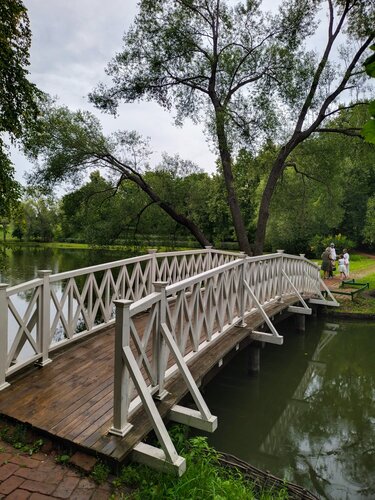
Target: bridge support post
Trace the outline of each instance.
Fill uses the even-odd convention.
[[[295,318],[296,319],[297,329],[300,332],[305,332],[305,323],[306,323],[305,319],[305,315],[301,314],[297,314]]]
[[[164,381],[167,362],[167,355],[168,357],[165,341],[161,331],[161,325],[166,322],[166,310],[167,306],[166,289],[168,282],[153,282],[154,291],[161,294],[159,305],[159,313],[158,322],[153,342],[153,356],[154,368],[158,385],[158,391],[154,398],[161,400],[167,395],[167,391],[164,388]]]
[[[49,275],[53,272],[50,270],[39,270],[37,274],[39,278],[43,279],[43,282],[40,300],[41,307],[39,309],[39,316],[38,320],[39,328],[39,348],[42,355],[42,359],[36,363],[39,366],[45,366],[53,361],[48,356],[51,339],[50,314],[50,300],[51,302]]]
[[[6,291],[8,284],[4,283],[0,283],[0,390],[4,389],[10,385],[10,384],[6,382],[7,356],[8,358],[8,308]]]
[[[248,373],[251,374],[256,374],[260,372],[260,346],[259,342],[252,342],[249,347],[248,350]]]
[[[297,326],[297,330],[300,332],[304,332],[306,329],[306,316],[303,314],[297,314],[296,318]]]
[[[130,401],[129,388],[130,374],[125,362],[123,352],[124,348],[129,346],[130,338],[130,305],[134,302],[130,300],[116,300],[114,303],[116,307],[115,340],[115,355],[114,378],[114,405],[113,424],[110,430],[112,434],[123,437],[129,431],[132,426],[128,421],[128,410]]]

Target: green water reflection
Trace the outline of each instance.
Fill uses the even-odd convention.
[[[206,387],[205,398],[212,412],[219,417],[219,429],[208,438],[216,448],[236,455],[254,465],[300,484],[319,494],[322,498],[345,499],[375,498],[375,326],[373,322],[342,322],[335,324],[310,319],[305,334],[295,334],[293,322],[280,327],[285,335],[284,347],[268,345],[261,353],[261,374],[251,378],[247,373],[247,353],[243,352]]]
[[[65,249],[34,247],[13,247],[0,246],[0,283],[3,282],[13,285],[35,278],[37,275],[37,270],[46,269],[51,269],[53,273],[57,273],[121,259],[134,255],[129,252],[88,249]]]

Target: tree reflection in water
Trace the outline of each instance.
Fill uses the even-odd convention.
[[[375,366],[374,362],[375,344],[375,325],[364,322],[340,322],[339,326],[310,318],[306,323],[306,334],[296,333],[293,321],[279,324],[278,329],[284,336],[283,347],[267,345],[261,355],[261,371],[257,376],[249,377],[247,370],[247,352],[243,351],[205,387],[205,398],[211,410],[219,419],[219,429],[207,438],[217,449],[233,454],[254,465],[281,477],[285,477],[315,492],[322,498],[339,499],[366,499],[375,498]]]
[[[288,456],[288,465],[280,473],[307,487],[313,486],[317,493],[326,498],[375,498],[375,369],[374,360],[375,344],[374,325],[343,323],[337,335],[331,335],[330,340],[319,351],[319,347],[330,332],[324,331],[320,342],[306,373],[305,387],[301,387],[304,377],[283,413],[261,446],[262,453]],[[271,439],[277,434],[281,439]]]

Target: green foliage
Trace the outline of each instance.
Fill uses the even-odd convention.
[[[0,31],[2,35],[0,42],[0,86],[1,90],[0,99],[0,132],[7,132],[16,138],[21,136],[26,128],[35,118],[38,111],[37,100],[41,93],[28,79],[29,51],[31,40],[31,33],[27,11],[21,0],[3,0],[0,4]]]
[[[107,481],[110,472],[110,468],[106,465],[101,462],[98,462],[94,467],[90,475],[98,484],[101,484]]]
[[[21,186],[14,178],[15,170],[7,155],[5,154],[4,149],[5,147],[0,137],[0,218],[9,218],[12,212],[17,206],[21,193]]]
[[[70,460],[70,455],[66,454],[60,454],[62,455],[57,455],[55,458],[55,462],[61,464],[67,464]]]
[[[248,219],[247,206],[253,212],[252,204],[242,204],[232,156],[243,146],[254,152],[269,139],[280,144],[272,169],[259,185],[263,188],[256,232],[256,251],[262,251],[270,203],[277,184],[294,149],[320,127],[325,118],[340,110],[339,98],[350,80],[350,87],[360,89],[362,83],[358,69],[362,55],[373,37],[374,3],[363,0],[348,0],[344,6],[342,0],[331,1],[326,8],[334,26],[334,19],[341,19],[335,30],[328,30],[326,43],[321,53],[306,50],[304,41],[315,32],[320,14],[320,2],[289,0],[282,2],[276,14],[266,14],[260,9],[261,2],[239,2],[235,4],[223,1],[201,2],[139,1],[139,11],[133,25],[124,36],[124,47],[109,64],[107,72],[114,79],[111,86],[100,85],[90,97],[93,103],[104,111],[115,113],[120,101],[134,102],[140,99],[153,100],[168,109],[175,108],[177,124],[187,117],[204,122],[220,154],[221,166],[233,223],[242,250],[249,251],[248,236],[256,231],[252,213]],[[276,239],[290,229],[279,220],[268,234]],[[340,60],[331,61],[336,38],[345,45],[340,50]],[[297,237],[298,246],[303,246],[313,231],[310,227],[307,232],[300,231]]]
[[[6,427],[0,428],[0,438],[4,441],[12,445],[16,449],[24,453],[28,453],[30,455],[36,453],[40,450],[44,443],[43,439],[38,439],[34,441],[30,442],[29,441],[27,433],[27,428],[22,425],[18,425],[12,428]]]
[[[332,236],[325,236],[317,235],[310,240],[309,244],[308,249],[311,255],[315,256],[316,258],[320,258],[321,254],[325,249],[325,248],[329,247],[332,242],[335,244],[336,252],[339,253],[344,249],[348,249],[349,251],[354,247],[354,243],[344,235],[339,234]]]
[[[362,133],[366,141],[370,143],[375,144],[375,101],[372,101],[369,105],[370,120],[366,123],[362,130]],[[366,58],[364,64],[365,70],[368,76],[375,78],[375,53]],[[369,47],[373,51],[375,51],[375,44]]]
[[[375,194],[367,200],[367,208],[364,228],[363,230],[364,240],[371,248],[375,247]]]
[[[196,238],[202,246],[208,245],[209,241],[195,223],[185,214],[189,209],[180,197],[166,190],[160,180],[176,179],[174,187],[178,188],[178,182],[185,184],[187,171],[193,175],[203,176],[192,164],[177,157],[170,159],[164,156],[161,167],[152,173],[148,167],[149,149],[148,140],[144,140],[135,132],[124,131],[115,133],[108,137],[104,136],[98,120],[90,113],[81,111],[73,112],[63,107],[56,107],[50,101],[45,107],[36,128],[30,131],[24,142],[25,151],[36,163],[36,167],[29,180],[34,185],[51,188],[58,183],[67,182],[70,186],[80,184],[89,173],[100,172],[91,178],[91,185],[67,200],[65,205],[67,209],[74,204],[73,197],[82,207],[84,198],[89,198],[94,195],[99,202],[115,208],[117,212],[123,201],[127,202],[127,190],[133,199],[139,210],[131,214],[133,221],[128,218],[124,220],[124,213],[115,220],[115,213],[111,215],[109,225],[117,225],[120,233],[125,226],[130,224],[137,228],[139,219],[150,206],[158,207],[173,220],[173,224],[181,226]],[[96,239],[101,234],[106,239],[107,231],[106,223],[103,219],[103,210],[97,205],[95,210],[90,214],[100,222],[97,233],[92,239]],[[111,201],[111,197],[121,190],[123,195]],[[93,191],[95,183],[103,186],[99,192]],[[172,204],[171,198],[181,207],[181,212]],[[191,199],[198,192],[191,192]],[[158,187],[164,187],[164,194]]]
[[[372,54],[368,57],[367,57],[363,64],[364,64],[365,70],[368,76],[373,77],[375,78],[375,54]],[[375,51],[375,45],[373,45],[369,47],[370,50]]]
[[[374,147],[354,137],[343,137],[336,134],[320,134],[305,142],[294,152],[273,197],[267,235],[268,250],[283,248],[291,253],[309,253],[310,245],[314,254],[317,239],[329,239],[331,234],[344,234],[350,241],[348,246],[352,248],[364,240],[364,225],[368,226],[365,241],[370,244],[372,217],[366,217],[369,199],[375,194],[375,166],[373,161]],[[192,245],[189,233],[169,217],[157,202],[150,202],[150,198],[132,181],[126,178],[117,186],[117,178],[104,177],[105,169],[92,171],[89,180],[64,197],[59,205],[49,196],[29,193],[18,210],[14,211],[12,222],[14,237],[41,240],[56,238],[72,242],[86,242],[96,245],[118,244],[151,245]],[[225,242],[235,241],[235,235],[228,204],[221,166],[216,174],[210,175],[201,171],[193,164],[175,156],[165,155],[155,170],[149,170],[144,162],[142,178],[161,200],[166,200],[179,212],[194,222],[217,247],[223,247]],[[254,237],[259,203],[270,169],[278,150],[276,145],[270,142],[256,155],[241,149],[233,164],[235,186],[249,236]],[[330,122],[329,126],[356,129],[368,116],[365,106],[358,106],[350,110],[343,110],[338,118]],[[52,155],[48,162],[50,166],[45,173],[47,179],[53,178],[55,154],[49,150]],[[59,161],[66,161],[58,152]],[[74,166],[77,171],[84,167]],[[97,166],[93,159],[92,167]]]
[[[29,50],[31,42],[31,34],[27,12],[21,0],[1,0],[0,5],[0,110],[0,217],[9,216],[21,193],[21,187],[14,177],[14,168],[9,159],[4,141],[2,136],[5,132],[13,141],[22,137],[28,127],[33,124],[38,112],[38,101],[42,93],[28,80]]]
[[[270,249],[283,248],[294,253],[308,253],[310,244],[314,247],[314,236],[323,238],[332,234],[344,234],[355,246],[362,243],[367,207],[367,201],[375,192],[375,166],[373,161],[375,150],[373,145],[367,144],[356,137],[347,137],[334,133],[317,135],[305,141],[293,152],[276,189],[272,202],[270,218],[267,230],[267,242]],[[358,105],[349,110],[342,110],[338,117],[327,123],[327,127],[338,129],[342,128],[354,131],[359,131],[363,123],[368,118],[367,105]],[[261,182],[260,190],[264,189]]]
[[[45,195],[38,189],[28,189],[22,201],[14,212],[13,217],[14,236],[25,239],[45,242],[52,241],[59,233],[59,219],[60,217],[58,204],[52,196]]]
[[[272,492],[268,491],[259,491],[255,489],[253,483],[245,478],[238,470],[220,467],[218,460],[218,453],[209,446],[205,437],[195,437],[188,440],[184,439],[184,429],[178,425],[178,429],[171,429],[171,435],[178,440],[176,444],[180,448],[179,453],[186,458],[187,470],[181,478],[153,471],[143,466],[132,465],[123,468],[114,483],[115,487],[127,486],[132,489],[131,499],[149,499],[153,498],[172,499],[182,498],[195,499],[230,500],[273,499],[277,498],[281,500],[289,498],[285,490]]]

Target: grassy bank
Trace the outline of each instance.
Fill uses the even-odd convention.
[[[182,436],[178,426],[176,426],[177,432],[172,433],[178,453],[186,459],[187,467],[185,474],[180,478],[154,471],[144,466],[132,465],[124,467],[119,475],[113,483],[116,488],[126,487],[128,491],[128,498],[140,500],[147,499],[175,499],[186,498],[190,499],[241,500],[269,500],[273,499],[283,500],[288,498],[287,488],[275,489],[261,488],[252,481],[248,479],[238,470],[219,466],[219,454],[207,444],[206,437],[196,437],[186,440]]]
[[[39,248],[62,249],[92,250],[100,250],[100,249],[112,251],[122,251],[131,252],[135,255],[147,253],[148,249],[152,246],[132,245],[93,245],[85,243],[52,242],[36,242],[30,241],[26,242],[15,240],[7,240],[5,243],[0,241],[0,245],[11,248]],[[187,250],[197,249],[198,248],[178,247],[156,246],[152,248],[157,248],[158,252],[170,251]]]
[[[350,267],[350,279],[354,278],[358,282],[369,283],[369,290],[366,290],[355,295],[354,300],[349,296],[335,295],[340,304],[340,307],[334,310],[330,310],[326,312],[337,314],[344,314],[375,315],[375,258],[365,255],[358,255],[354,254],[351,258]]]

